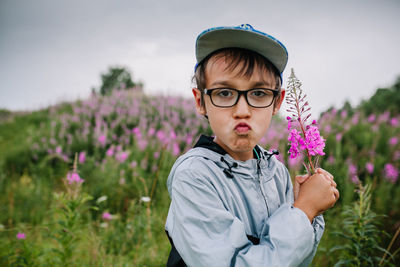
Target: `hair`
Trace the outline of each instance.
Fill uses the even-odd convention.
[[[236,76],[243,76],[249,78],[253,74],[255,70],[261,73],[265,71],[269,72],[274,77],[275,83],[275,87],[274,89],[280,91],[281,89],[281,77],[279,72],[277,69],[268,59],[253,51],[241,48],[224,48],[214,52],[209,55],[198,64],[193,77],[192,81],[196,83],[197,88],[201,91],[201,103],[204,107],[204,90],[206,87],[206,78],[205,71],[210,59],[213,58],[217,59],[222,58],[226,59],[227,65],[226,70],[232,71],[236,70],[239,65],[243,63],[241,68],[237,70]],[[280,94],[279,93],[275,101],[274,106],[280,98]]]

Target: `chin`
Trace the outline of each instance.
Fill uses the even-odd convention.
[[[236,151],[237,150],[243,152],[250,150],[253,148],[252,143],[249,139],[250,138],[240,138],[235,142],[234,146]]]

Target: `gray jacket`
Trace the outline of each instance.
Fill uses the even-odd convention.
[[[287,168],[267,151],[256,145],[258,159],[251,159],[245,162],[235,160],[214,143],[217,148],[205,148],[211,144],[197,146],[178,158],[171,170],[167,183],[168,189],[172,199],[165,227],[173,245],[187,266],[306,266],[311,263],[324,230],[324,221],[321,215],[316,217],[311,225],[304,212],[292,206],[294,200],[292,183]],[[203,142],[213,142],[203,136]]]

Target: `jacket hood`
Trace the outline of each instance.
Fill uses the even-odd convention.
[[[253,152],[254,158],[244,161],[236,160],[229,155],[223,148],[213,141],[213,137],[209,136],[201,135],[194,147],[178,158],[172,168],[167,181],[167,187],[170,195],[171,195],[173,178],[177,170],[186,160],[199,158],[200,159],[210,160],[224,172],[227,178],[234,179],[249,179],[249,177],[257,177],[257,171],[262,171],[268,178],[273,176],[268,174],[275,173],[275,170],[280,163],[273,155],[279,154],[277,150],[268,151],[257,145],[254,147]]]

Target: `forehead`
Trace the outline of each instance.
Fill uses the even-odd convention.
[[[231,80],[239,78],[244,78],[250,82],[254,82],[258,84],[263,84],[271,88],[275,88],[275,77],[271,70],[270,70],[264,65],[260,62],[256,61],[243,60],[235,58],[232,58],[226,55],[222,54],[218,54],[211,57],[207,62],[205,69],[205,73],[206,83],[208,84],[216,80]]]

